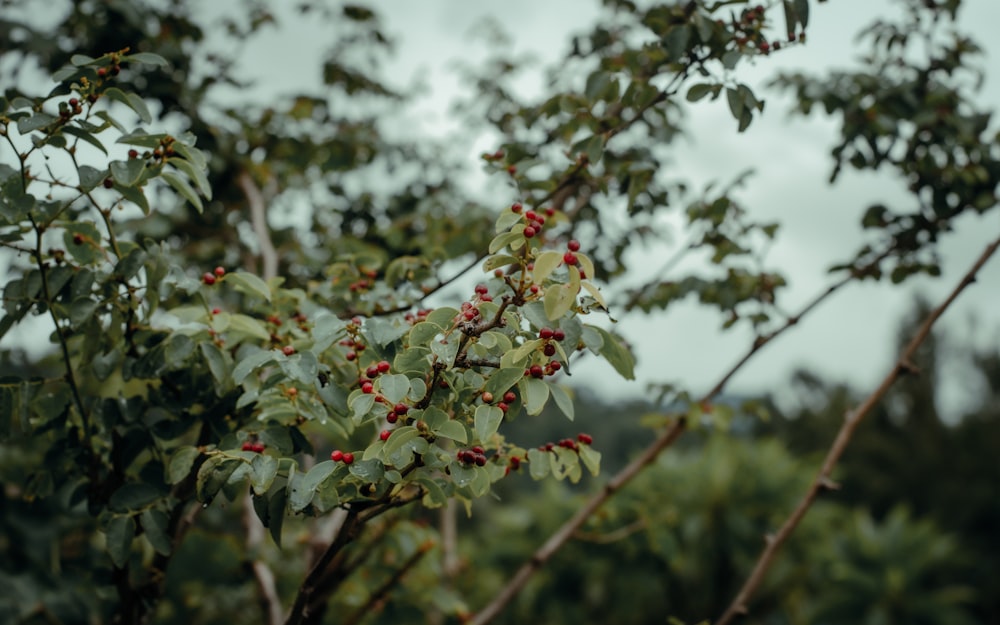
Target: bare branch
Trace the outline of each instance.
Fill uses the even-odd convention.
[[[248,491],[243,500],[242,520],[246,536],[247,553],[250,557],[249,564],[260,590],[260,598],[267,625],[280,625],[284,619],[281,601],[276,588],[275,577],[269,566],[256,555],[265,541],[265,534],[263,526],[256,516],[253,506],[251,495]]]
[[[260,247],[260,255],[262,263],[262,276],[265,281],[277,276],[278,264],[278,256],[270,235],[270,230],[267,222],[266,207],[266,202],[263,194],[248,172],[244,170],[238,174],[237,183],[247,200],[250,212],[252,226]]]
[[[830,476],[838,460],[845,450],[854,432],[863,418],[879,403],[896,379],[910,370],[910,362],[915,352],[928,336],[934,324],[964,289],[975,281],[976,274],[1000,246],[1000,238],[988,246],[943,302],[928,316],[880,384],[857,409],[848,413],[824,460],[820,470],[809,489],[778,531],[765,541],[765,546],[748,578],[729,606],[715,625],[726,625],[749,611],[747,603],[763,579],[777,551],[797,526],[820,493],[834,485]]]
[[[613,477],[599,492],[594,495],[542,545],[511,579],[495,598],[467,622],[471,625],[484,625],[494,619],[518,593],[530,578],[564,544],[603,503],[647,466],[664,450],[671,446],[685,431],[687,425],[685,417],[679,417],[664,431],[634,460]],[[820,293],[795,315],[787,319],[781,327],[769,334],[757,337],[745,355],[721,377],[717,383],[695,403],[707,402],[720,394],[734,374],[766,345],[800,322],[803,317],[813,310],[823,301],[857,277],[857,273],[853,272]],[[888,255],[887,251],[871,262],[875,264]]]

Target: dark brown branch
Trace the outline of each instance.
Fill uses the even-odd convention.
[[[832,486],[831,475],[838,460],[845,450],[861,420],[879,403],[896,380],[908,371],[908,364],[916,351],[929,335],[934,324],[964,289],[975,281],[976,274],[1000,246],[1000,238],[988,246],[943,302],[928,316],[880,384],[858,408],[846,415],[845,420],[831,446],[813,483],[777,533],[767,536],[764,548],[746,581],[726,610],[715,625],[727,625],[738,617],[746,614],[748,610],[747,603],[762,581],[777,551],[792,533],[820,493]]]
[[[262,265],[262,276],[265,281],[277,276],[278,264],[278,256],[270,235],[266,211],[266,202],[262,192],[247,171],[243,169],[237,177],[237,183],[247,200],[250,212],[252,226],[260,247],[260,254]]]
[[[360,528],[357,513],[350,510],[334,540],[313,565],[299,589],[293,604],[285,621],[286,625],[299,625],[310,616],[309,606],[313,603],[314,596],[327,573],[327,568],[344,547],[354,539]]]

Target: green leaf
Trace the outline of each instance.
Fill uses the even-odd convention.
[[[197,189],[206,199],[211,199],[212,195],[212,191],[205,173],[202,169],[196,167],[186,160],[174,157],[167,159],[167,163],[171,165],[186,174],[190,180],[194,182]]]
[[[410,381],[407,376],[400,374],[394,374],[390,375],[384,375],[379,378],[380,390],[383,395],[393,404],[401,401],[406,397],[410,390]]]
[[[179,369],[188,359],[193,354],[195,347],[194,341],[187,335],[174,333],[165,343],[164,352],[164,360],[167,365],[174,369]]]
[[[140,522],[144,535],[154,549],[162,555],[170,555],[172,548],[172,541],[168,534],[169,520],[167,516],[163,511],[155,509],[146,509],[140,516]]]
[[[534,448],[527,451],[527,456],[530,474],[533,479],[538,480],[545,478],[549,474],[551,467],[548,455],[551,452],[545,452]]]
[[[426,345],[438,335],[443,332],[442,328],[436,324],[424,321],[414,325],[410,331],[409,340],[411,346],[416,345]]]
[[[225,484],[236,469],[242,464],[240,460],[218,456],[213,456],[203,463],[198,472],[196,483],[196,489],[198,500],[208,504]]]
[[[466,427],[460,422],[453,420],[447,420],[436,428],[432,429],[435,435],[453,440],[466,445],[468,442]]]
[[[573,400],[565,390],[560,385],[548,383],[551,395],[556,405],[559,409],[570,421],[574,420],[575,413]]]
[[[129,483],[122,486],[112,494],[108,502],[108,506],[112,511],[121,512],[139,511],[160,499],[164,496],[164,492],[150,484],[144,483]]]
[[[360,424],[366,416],[370,413],[375,402],[375,394],[357,394],[349,402],[349,407],[352,411],[352,418],[356,424]]]
[[[730,87],[726,88],[727,101],[731,112],[734,118],[738,120],[741,118],[744,108],[744,99],[740,91]]]
[[[519,230],[502,233],[493,238],[489,246],[489,253],[493,254],[500,250],[512,245],[516,241],[523,241],[523,233]]]
[[[536,415],[540,413],[548,399],[549,395],[549,385],[542,380],[525,376],[519,383],[519,387],[521,391],[521,396],[526,410],[529,415]]]
[[[630,380],[634,379],[634,369],[635,363],[634,358],[630,351],[623,345],[621,341],[602,328],[593,327],[602,336],[603,343],[599,351],[623,378]]]
[[[579,458],[594,477],[599,474],[600,468],[601,453],[595,450],[588,445],[580,444],[579,447]]]
[[[258,319],[239,313],[230,315],[227,331],[234,333],[238,333],[265,341],[270,340],[270,334],[263,323]]]
[[[116,183],[115,189],[126,199],[137,205],[141,209],[144,214],[148,215],[150,211],[150,207],[142,189],[138,187],[134,187],[122,186]]]
[[[350,473],[358,478],[367,482],[377,482],[384,476],[384,467],[381,461],[377,459],[356,461],[350,465]]]
[[[474,418],[474,426],[479,441],[486,442],[496,433],[503,418],[503,413],[498,407],[490,405],[481,405],[476,408]]]
[[[699,83],[692,86],[688,91],[686,98],[689,102],[695,102],[703,98],[710,93],[711,93],[718,88],[714,85],[705,83]]]
[[[91,133],[83,129],[70,125],[66,125],[61,129],[64,133],[75,137],[88,143],[99,150],[107,156],[108,154],[107,150],[103,144]]]
[[[97,59],[81,54],[72,54],[70,61],[73,65],[78,67],[81,66],[88,65],[94,62]]]
[[[325,480],[341,465],[329,460],[315,464],[306,474],[297,477],[290,486],[289,506],[293,512],[299,512],[306,508],[312,501],[318,487]]]
[[[134,93],[126,93],[115,87],[113,87],[105,90],[104,95],[110,99],[123,103],[134,111],[144,123],[148,123],[152,122],[152,117],[143,99]]]
[[[420,437],[420,432],[413,426],[403,426],[392,431],[383,448],[383,455],[387,458],[403,447],[407,443],[415,439]]]
[[[490,272],[498,268],[519,264],[519,259],[513,256],[500,254],[498,255],[490,255],[484,262],[483,267],[483,272]]]
[[[254,274],[241,271],[237,271],[225,274],[224,280],[228,283],[232,283],[233,288],[237,291],[261,298],[269,302],[272,296],[270,288],[264,280]]]
[[[36,112],[31,116],[18,119],[17,124],[18,132],[23,135],[50,125],[58,119],[43,112]]]
[[[497,219],[495,225],[495,233],[499,234],[499,233],[507,231],[510,227],[524,219],[522,215],[507,208],[503,211]]]
[[[86,297],[74,300],[71,304],[69,314],[70,321],[73,327],[78,327],[91,319],[99,306],[99,302]]]
[[[166,59],[159,55],[153,53],[143,52],[133,54],[129,54],[122,59],[131,62],[138,62],[166,68],[170,66]]]
[[[203,205],[200,198],[187,182],[174,173],[169,171],[164,171],[159,175],[172,187],[200,213],[203,211]]]
[[[546,315],[550,321],[554,321],[560,319],[572,308],[576,301],[576,297],[579,290],[579,284],[555,284],[546,288],[543,301]]]
[[[256,454],[251,462],[251,483],[254,493],[261,495],[265,494],[269,489],[274,480],[277,475],[279,464],[278,459],[272,456],[264,454]]]
[[[79,183],[83,191],[87,191],[91,190],[102,184],[107,174],[106,170],[98,170],[92,167],[85,165],[81,165],[78,169]]]
[[[534,263],[533,278],[536,284],[542,284],[551,273],[563,263],[563,254],[559,252],[548,250],[540,254],[536,257]]]
[[[123,568],[128,560],[131,549],[131,544],[135,534],[135,523],[131,516],[114,516],[110,520],[104,530],[106,541],[106,548],[114,565],[119,568]]]
[[[505,392],[520,380],[524,375],[524,367],[505,367],[497,370],[491,375],[485,385],[484,390],[488,391],[498,396]]]
[[[220,348],[213,343],[205,341],[198,344],[199,348],[204,359],[213,377],[218,384],[223,385],[227,382],[230,368],[230,361]]]
[[[196,460],[201,454],[198,448],[194,447],[181,447],[174,452],[168,466],[168,479],[170,484],[175,485],[179,483],[188,477]]]
[[[132,187],[138,182],[145,168],[145,164],[143,160],[137,158],[124,161],[118,160],[110,162],[110,171],[115,182],[126,187]]]

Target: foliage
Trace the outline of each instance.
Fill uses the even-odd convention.
[[[739,67],[803,42],[811,3],[801,0],[768,7],[694,1],[685,4],[605,2],[606,21],[576,37],[559,77],[541,101],[521,101],[508,86],[519,65],[499,56],[475,73],[467,126],[493,132],[499,148],[482,155],[485,172],[507,183],[506,195],[483,205],[461,186],[461,171],[444,145],[390,136],[382,122],[406,95],[379,79],[379,64],[391,47],[376,14],[363,6],[302,2],[296,10],[339,24],[316,90],[269,103],[223,103],[222,89],[245,89],[231,56],[206,52],[209,28],[192,4],[81,1],[48,27],[27,16],[35,2],[14,0],[0,27],[12,55],[37,62],[56,84],[46,96],[14,79],[30,64],[16,63],[0,111],[0,244],[13,260],[3,295],[0,337],[23,331],[30,317],[48,317],[52,350],[41,362],[19,363],[0,382],[0,468],[5,486],[3,583],[16,591],[0,604],[0,615],[13,622],[214,622],[248,601],[259,601],[261,622],[359,622],[375,612],[393,621],[418,612],[438,620],[467,617],[470,605],[446,583],[420,593],[419,583],[449,577],[450,540],[427,525],[433,510],[470,509],[513,473],[578,482],[602,461],[588,433],[549,441],[518,439],[509,422],[537,417],[550,405],[572,421],[577,409],[560,380],[585,353],[603,358],[624,378],[634,377],[635,359],[601,313],[621,309],[661,310],[691,295],[720,312],[724,328],[747,325],[761,343],[799,320],[777,305],[785,279],[762,260],[779,224],[756,222],[729,185],[694,196],[667,174],[668,153],[681,131],[684,108],[724,95],[738,132],[764,111],[764,101],[739,79]],[[917,210],[872,209],[864,223],[880,233],[834,270],[848,280],[938,271],[935,242],[958,215],[992,210],[1000,171],[987,114],[974,109],[962,74],[974,45],[963,39],[929,47],[927,58],[911,59],[909,38],[938,42],[936,30],[955,6],[913,4],[910,22],[873,28],[871,68],[830,81],[802,76],[781,78],[806,113],[816,101],[843,118],[843,142],[834,156],[861,168],[890,164],[911,181]],[[647,527],[657,568],[672,584],[664,613],[684,606],[699,614],[718,604],[749,560],[723,548],[763,530],[798,477],[789,467],[744,494],[753,515],[721,515],[722,484],[741,470],[714,441],[692,465],[718,499],[678,499],[665,511],[625,498],[622,517]],[[626,249],[662,239],[661,217],[679,216],[691,242],[681,253],[703,253],[709,263],[610,299],[600,285],[628,272]],[[280,17],[264,2],[254,2],[223,20],[225,41],[239,47]],[[673,388],[677,414],[656,424],[727,420],[733,411]],[[476,268],[482,278],[465,300],[426,308],[425,299]],[[719,577],[711,595],[691,597],[691,575]],[[683,559],[677,547],[716,550],[704,563]],[[274,226],[283,210],[294,225]]]

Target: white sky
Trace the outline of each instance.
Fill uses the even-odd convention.
[[[723,100],[701,103],[691,109],[686,129],[689,138],[677,158],[677,177],[687,178],[694,190],[713,180],[727,182],[749,167],[757,171],[739,196],[757,220],[780,220],[783,226],[767,260],[791,281],[783,299],[785,310],[795,310],[828,283],[825,268],[849,257],[860,244],[859,216],[869,204],[900,197],[900,182],[890,177],[845,173],[835,187],[827,186],[835,128],[826,118],[788,118],[788,104],[762,88],[778,67],[796,67],[815,73],[850,65],[857,53],[853,35],[877,14],[890,12],[900,3],[844,1],[814,4],[807,45],[773,55],[755,68],[744,67],[740,77],[769,102],[746,133],[739,134]],[[597,17],[598,0],[508,0],[502,3],[447,0],[373,2],[399,46],[387,68],[391,82],[402,87],[419,82],[424,88],[410,111],[391,125],[400,132],[450,134],[467,152],[474,171],[481,151],[493,148],[488,138],[464,135],[449,112],[451,100],[463,90],[454,64],[483,58],[489,46],[471,33],[489,15],[511,36],[511,51],[536,55],[539,67],[550,65],[568,49],[570,33],[583,31]],[[731,382],[731,392],[781,391],[794,368],[803,365],[866,390],[874,386],[895,357],[892,346],[898,319],[908,311],[915,291],[939,301],[1000,228],[996,210],[987,220],[966,220],[942,245],[945,273],[941,279],[916,278],[900,288],[884,283],[852,286],[758,356]],[[633,342],[639,361],[639,381],[625,383],[604,363],[588,357],[576,370],[572,381],[602,389],[609,396],[642,397],[649,382],[682,382],[695,393],[708,389],[750,345],[749,332],[720,332],[720,318],[691,304],[650,316],[613,314],[621,320],[616,329]],[[310,89],[318,83],[319,64],[330,41],[329,26],[317,21],[290,19],[278,30],[269,31],[245,52],[244,66],[258,87],[233,94],[247,101]],[[946,317],[945,326],[968,341],[1000,343],[1000,260],[995,260]],[[959,24],[986,49],[980,65],[989,70],[981,101],[992,108],[1000,108],[1000,46],[993,31],[1000,22],[1000,1],[968,0]],[[637,267],[658,268],[673,249],[636,250]],[[476,173],[469,182],[497,191],[498,208],[513,199],[513,193]],[[962,380],[952,379],[945,407],[959,406],[966,391]],[[536,94],[545,86],[538,74],[522,83],[526,94]],[[461,284],[444,296],[465,297],[472,288]],[[971,318],[980,322],[974,331]]]

